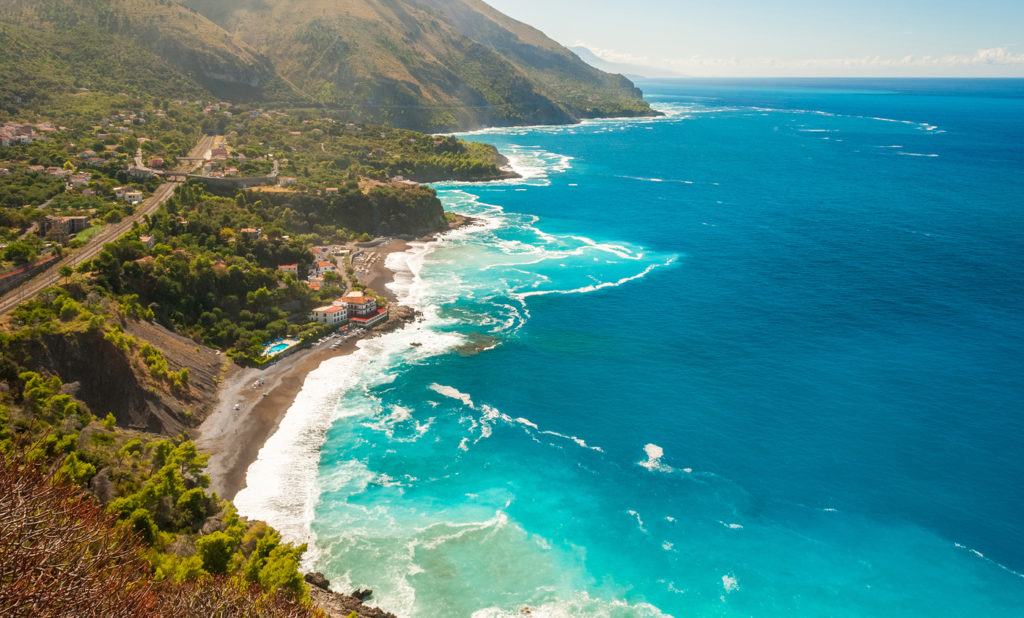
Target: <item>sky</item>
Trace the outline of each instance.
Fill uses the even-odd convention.
[[[536,27],[563,45],[584,45],[606,60],[658,67],[691,76],[724,77],[764,76],[769,77],[885,77],[1024,77],[1024,0],[862,0],[841,2],[834,0],[703,0],[485,0],[508,15]]]

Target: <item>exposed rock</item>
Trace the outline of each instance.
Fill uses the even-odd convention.
[[[373,591],[369,589],[361,590],[357,589],[350,595],[362,601],[364,601],[373,595]]]
[[[397,618],[394,614],[372,607],[364,605],[362,601],[356,597],[337,594],[328,592],[316,586],[311,586],[310,591],[313,604],[332,618],[346,618],[354,612],[358,618]]]
[[[320,571],[315,573],[309,573],[305,574],[305,581],[311,585],[322,589],[328,591],[330,590],[330,583]]]
[[[115,493],[113,485],[110,478],[108,469],[104,468],[97,473],[91,480],[89,484],[90,490],[105,507],[109,503],[115,498]]]
[[[222,518],[222,514],[217,514],[219,515],[212,516],[206,519],[200,531],[200,535],[203,536],[210,534],[214,532],[224,531],[228,528]]]

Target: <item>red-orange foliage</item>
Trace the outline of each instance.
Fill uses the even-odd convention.
[[[155,582],[136,537],[79,488],[58,481],[21,457],[0,456],[0,617],[69,616],[135,617],[156,616],[286,616],[305,617],[319,613],[276,595],[267,598],[258,587],[223,578],[209,578],[187,583]]]

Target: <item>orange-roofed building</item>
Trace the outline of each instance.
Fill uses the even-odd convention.
[[[330,305],[314,309],[311,313],[311,320],[329,325],[338,325],[348,320],[348,313],[345,305]]]

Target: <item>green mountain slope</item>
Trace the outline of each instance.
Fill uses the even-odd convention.
[[[331,0],[181,0],[272,59],[279,74],[298,91],[308,104],[343,109],[357,119],[435,130],[495,125],[569,122],[588,117],[652,114],[636,88],[624,77],[606,74],[582,62],[578,57],[533,28],[505,16],[478,0],[351,0],[341,3]]]
[[[236,98],[261,97],[263,89],[274,84],[276,78],[271,63],[204,17],[170,0],[0,0],[0,102],[5,106],[44,104],[49,96],[81,88],[169,97],[190,97],[205,94]]]

